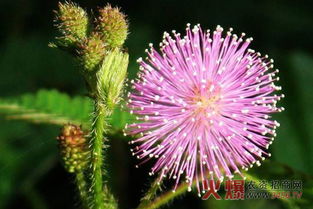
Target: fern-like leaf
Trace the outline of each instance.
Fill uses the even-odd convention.
[[[83,125],[84,129],[90,127],[90,115],[93,110],[92,102],[89,98],[80,96],[71,97],[64,93],[61,93],[56,90],[40,90],[34,94],[27,94],[13,98],[0,98],[0,114],[5,116],[6,119],[13,119],[24,120],[36,123],[45,123],[59,125],[63,125],[67,123],[72,123],[78,125]],[[117,108],[111,118],[110,122],[112,130],[111,133],[113,133],[121,130],[127,122],[129,123],[132,119],[128,113],[124,112]]]

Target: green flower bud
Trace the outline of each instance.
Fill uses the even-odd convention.
[[[113,109],[114,105],[118,103],[120,99],[120,95],[122,91],[127,73],[128,61],[128,57],[129,59],[128,53],[123,52],[118,49],[115,49],[109,52],[108,52],[99,70],[96,75],[97,77],[97,95],[101,102],[106,105],[109,110]]]
[[[81,43],[78,50],[79,58],[80,60],[82,65],[87,71],[91,71],[95,69],[96,65],[97,67],[103,59],[106,53],[105,45],[101,39],[100,35],[97,33],[92,33],[90,37],[89,38],[84,40],[82,44]]]
[[[57,38],[59,42],[55,45],[60,45],[64,47],[72,46],[76,44],[81,40],[87,36],[88,28],[88,17],[86,12],[80,7],[74,3],[70,2],[66,2],[64,3],[59,3],[59,8],[56,12],[55,10],[56,16],[55,20],[57,24],[56,25],[62,35],[62,36]]]
[[[128,26],[125,15],[124,14],[120,12],[118,8],[112,8],[109,4],[105,7],[99,9],[99,16],[96,20],[96,31],[98,31],[102,36],[102,38],[108,46],[113,47],[111,48],[117,47],[121,47],[125,41],[127,37],[128,31]]]
[[[82,170],[86,167],[88,161],[87,160],[88,156],[86,139],[84,133],[79,126],[68,124],[63,127],[60,134],[57,138],[59,143],[60,154],[62,158],[65,169],[69,172],[72,173],[78,172]]]

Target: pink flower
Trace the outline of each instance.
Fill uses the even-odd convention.
[[[173,31],[173,38],[168,33],[164,32],[164,39],[160,45],[161,53],[157,52],[150,43],[147,61],[139,59],[140,69],[137,80],[131,82],[134,91],[129,94],[128,106],[133,114],[137,115],[138,123],[126,126],[126,134],[136,135],[140,137],[130,143],[138,145],[131,152],[144,162],[155,158],[156,162],[152,168],[150,174],[160,173],[160,181],[164,176],[175,180],[174,192],[180,180],[185,180],[191,188],[192,182],[196,179],[199,195],[203,187],[201,183],[208,178],[216,178],[223,180],[224,176],[232,178],[234,173],[241,174],[240,169],[247,169],[254,164],[261,165],[259,160],[263,160],[270,155],[267,150],[276,134],[275,130],[279,123],[270,119],[273,112],[279,112],[284,109],[276,107],[276,102],[285,96],[277,95],[273,92],[282,89],[274,84],[279,78],[275,77],[279,70],[273,70],[273,59],[269,60],[267,55],[263,56],[248,47],[253,38],[243,39],[244,33],[239,37],[233,33],[231,28],[224,37],[222,33],[223,29],[219,25],[212,34],[209,30],[205,32],[198,25],[191,29],[188,23],[186,30],[186,37]]]

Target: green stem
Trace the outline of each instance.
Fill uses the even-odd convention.
[[[91,155],[91,177],[91,202],[89,207],[95,209],[104,209],[103,181],[102,173],[103,159],[103,155],[104,137],[105,129],[107,126],[105,119],[107,114],[105,110],[105,106],[99,102],[95,100],[95,112],[94,119],[92,127],[92,134],[90,143]]]
[[[87,185],[85,179],[84,173],[82,171],[77,173],[76,174],[76,182],[78,189],[79,194],[83,205],[85,209],[86,207],[87,209]]]
[[[170,201],[179,196],[187,192],[189,184],[185,183],[183,183],[178,186],[176,191],[174,192],[170,191],[166,192],[158,197],[156,198],[148,204],[142,205],[142,203],[139,205],[137,209],[156,209],[166,204]],[[295,207],[294,203],[289,199],[279,198],[281,199],[278,199],[287,204],[288,207],[291,208]],[[245,180],[256,181],[260,181],[259,179],[249,174],[245,173],[244,175],[247,179]],[[269,190],[266,190],[271,194],[273,194],[273,191]],[[195,186],[196,182],[196,180],[193,181],[193,186]]]
[[[291,199],[283,198],[279,198],[279,200],[286,204],[288,208],[289,207],[290,209],[294,209],[298,207],[296,206],[295,206],[293,201]],[[247,179],[248,181],[252,181],[257,182],[261,180],[259,179],[258,178],[246,173],[244,175]],[[275,191],[267,189],[267,192],[272,195],[276,194],[275,193]]]
[[[155,178],[157,179],[152,183],[150,188],[149,189],[141,199],[139,206],[136,208],[141,209],[143,209],[147,207],[155,197],[157,192],[160,188],[161,186],[159,185],[163,182],[159,182],[159,178]]]
[[[188,187],[188,184],[186,183],[181,183],[177,188],[175,192],[169,191],[158,197],[154,200],[149,203],[151,204],[143,205],[140,204],[138,208],[136,209],[154,209],[158,208],[167,203],[171,200],[178,196],[183,194],[187,191]]]

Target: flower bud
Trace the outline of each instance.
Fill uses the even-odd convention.
[[[128,57],[129,59],[128,53],[123,52],[118,49],[113,50],[108,52],[97,74],[97,86],[98,96],[103,103],[106,104],[109,109],[113,109],[114,105],[118,103],[120,98],[120,95],[122,91],[127,73],[128,61]]]
[[[72,46],[76,44],[81,40],[87,36],[88,26],[88,17],[86,12],[80,7],[74,3],[70,2],[66,2],[64,3],[59,3],[59,8],[56,12],[55,10],[56,15],[56,19],[54,20],[58,23],[56,25],[62,35],[63,36],[56,38],[60,41],[57,44],[65,47]]]
[[[127,36],[128,25],[124,14],[120,12],[118,8],[112,8],[109,4],[105,7],[99,9],[99,16],[96,20],[96,31],[98,31],[102,36],[102,38],[108,46],[113,47],[111,48],[117,47],[121,47],[125,41]]]
[[[80,60],[82,65],[87,71],[91,71],[95,69],[103,59],[106,53],[105,45],[101,39],[100,35],[97,33],[92,33],[90,37],[89,38],[84,40],[82,44],[81,43],[78,50],[79,58]]]
[[[74,125],[70,124],[66,124],[62,129],[60,134],[57,138],[57,139],[59,143],[60,154],[62,158],[63,162],[65,168],[68,172],[73,173],[83,170],[86,167],[87,163],[88,152],[87,151],[87,145],[85,135],[84,133],[79,126]]]

